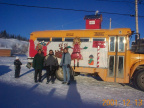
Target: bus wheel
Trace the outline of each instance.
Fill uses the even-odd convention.
[[[71,66],[70,71],[70,79],[73,80],[74,80],[74,77],[75,73],[72,68]]]
[[[56,72],[56,78],[61,81],[65,80],[63,78],[63,72],[62,68],[59,68]]]
[[[142,71],[139,73],[138,72],[137,79],[137,84],[140,89],[144,91],[144,70]]]
[[[140,89],[144,91],[144,70],[143,70],[139,72],[135,75],[134,82],[135,86]]]
[[[64,80],[63,76],[63,72],[62,68],[58,67],[60,68],[56,71],[56,76],[58,80],[63,81]],[[74,70],[73,72],[72,68],[70,68],[70,79],[73,80],[74,80]],[[67,77],[67,76],[66,75],[66,77]]]

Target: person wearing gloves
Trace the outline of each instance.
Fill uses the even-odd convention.
[[[19,78],[21,66],[22,64],[20,60],[19,61],[19,57],[16,57],[15,62],[14,60],[15,70],[15,78]]]
[[[61,68],[62,66],[63,72],[64,82],[63,80],[62,84],[66,84],[66,82],[68,86],[70,83],[70,70],[71,60],[71,56],[68,51],[68,48],[64,48],[64,53],[63,53],[60,65]],[[67,80],[66,77],[66,73],[67,75]]]

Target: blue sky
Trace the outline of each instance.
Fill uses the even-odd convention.
[[[19,34],[25,37],[29,38],[30,33],[34,31],[53,30],[58,30],[79,29],[85,29],[85,20],[83,19],[85,15],[89,15],[96,14],[93,12],[84,12],[70,11],[56,10],[48,9],[34,8],[28,7],[12,6],[0,4],[0,31],[5,30],[9,33],[12,34],[18,35]],[[128,14],[135,14],[135,6],[134,1],[136,0],[110,0],[111,2],[105,1],[93,0],[0,0],[0,2],[17,4],[22,5],[28,5],[39,6],[48,7],[46,6],[59,8],[74,9],[87,10],[94,11],[98,10],[101,12],[121,13]],[[109,14],[102,14],[103,16],[102,29],[108,29],[109,27],[109,19],[112,18],[112,28],[131,28],[131,30],[135,31],[135,17],[117,15]],[[139,18],[139,31],[141,35],[141,38],[144,38],[144,17],[142,18],[143,17]],[[141,5],[140,3],[139,6],[139,15],[144,16],[144,0]],[[128,2],[112,2],[113,1],[130,1]],[[132,39],[133,41],[134,39],[134,34]]]

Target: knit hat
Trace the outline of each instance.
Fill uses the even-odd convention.
[[[19,59],[18,55],[16,58],[17,59]]]

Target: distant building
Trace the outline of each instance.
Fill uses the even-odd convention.
[[[10,48],[0,47],[0,56],[11,56],[11,50],[13,49]]]

